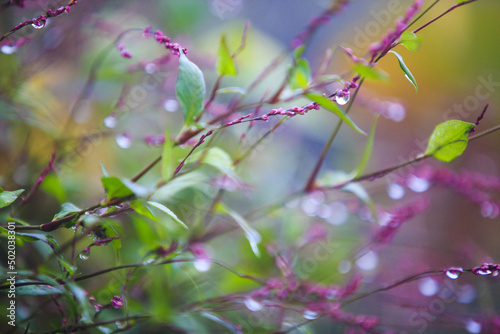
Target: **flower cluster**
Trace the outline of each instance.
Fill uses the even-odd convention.
[[[88,298],[91,303],[93,306],[96,312],[100,312],[101,311],[112,307],[113,308],[118,309],[122,307],[123,305],[123,300],[120,296],[114,295],[110,303],[106,305],[104,305],[97,303],[95,297],[92,297],[92,296]]]
[[[151,26],[147,26],[143,31],[143,35],[145,38],[149,38],[153,36],[155,40],[159,43],[164,45],[166,49],[170,50],[171,51],[173,55],[180,56],[180,45],[177,43],[172,43],[170,37],[166,36],[164,32],[160,30],[155,30],[157,31],[152,32]],[[183,48],[182,47],[182,51],[186,54],[187,53],[187,49]]]
[[[500,273],[500,264],[486,263],[485,263],[480,266],[475,267],[471,270],[476,275],[491,275],[497,277]]]
[[[11,31],[12,32],[16,31],[30,24],[36,29],[40,29],[44,27],[46,23],[48,18],[61,16],[64,13],[70,13],[70,7],[76,4],[77,2],[76,0],[71,2],[66,6],[62,6],[55,10],[49,9],[46,13],[41,15],[36,18],[26,20],[15,26]]]
[[[131,58],[133,57],[129,50],[125,49],[125,45],[121,43],[119,43],[118,45],[117,43],[117,48],[120,53],[121,57],[126,58]]]
[[[396,23],[396,28],[388,31],[388,32],[381,42],[374,43],[370,47],[370,52],[372,56],[372,61],[379,56],[383,56],[389,51],[393,44],[401,35],[407,28],[409,24],[414,17],[417,13],[423,4],[423,0],[416,0],[411,6],[407,8],[405,16],[399,19]]]

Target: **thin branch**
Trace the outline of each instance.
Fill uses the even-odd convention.
[[[440,15],[426,23],[420,27],[412,31],[415,33],[415,34],[442,17],[455,9],[461,6],[478,1],[476,0],[468,0],[470,1],[463,2],[452,6],[446,11]]]

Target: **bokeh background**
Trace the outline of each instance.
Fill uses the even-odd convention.
[[[221,32],[226,34],[230,50],[238,48],[246,22],[250,23],[245,49],[237,58],[238,76],[223,78],[222,87],[247,87],[274,58],[287,51],[292,40],[318,15],[331,5],[330,1],[275,0],[271,1],[220,0],[200,1],[81,1],[67,14],[51,19],[43,29],[26,28],[10,36],[0,52],[0,183],[4,189],[29,189],[48,162],[53,149],[62,158],[56,172],[49,175],[34,198],[17,215],[33,225],[49,222],[63,203],[70,202],[82,208],[98,203],[103,197],[101,163],[110,175],[130,178],[161,153],[161,147],[150,138],[160,138],[166,132],[175,137],[184,123],[175,95],[178,60],[155,42],[140,35],[146,25],[159,29],[188,50],[188,57],[203,70],[209,93],[216,79],[215,64]],[[343,192],[314,194],[289,203],[282,210],[253,222],[263,237],[260,259],[255,257],[240,230],[222,235],[206,243],[210,256],[257,277],[279,276],[272,257],[273,249],[282,251],[301,241],[315,223],[327,228],[329,242],[337,250],[326,260],[318,262],[306,278],[327,284],[343,284],[355,273],[364,274],[363,291],[369,291],[415,273],[454,266],[467,268],[500,259],[498,197],[493,197],[490,207],[479,206],[448,187],[432,187],[428,192],[403,186],[404,195],[387,194],[393,182],[404,178],[405,172],[363,184],[381,210],[402,206],[418,196],[428,196],[430,208],[405,224],[390,245],[372,250],[358,262],[351,257],[363,246],[375,227],[365,210],[352,209],[353,196]],[[426,149],[426,141],[437,124],[453,118],[474,123],[487,103],[491,104],[478,133],[499,124],[500,44],[497,1],[481,0],[457,9],[417,34],[424,39],[418,53],[397,47],[419,84],[418,94],[401,72],[395,57],[388,55],[377,66],[391,76],[389,82],[365,82],[350,114],[354,121],[368,132],[377,111],[384,113],[377,125],[374,150],[366,171],[374,171],[406,161]],[[436,303],[447,283],[444,277],[424,279],[349,305],[349,312],[380,315],[380,328],[400,333],[483,333],[500,308],[497,278],[464,275],[454,286],[457,296],[451,303]],[[337,119],[323,110],[292,118],[266,139],[238,169],[242,184],[224,196],[224,203],[241,214],[279,200],[304,185]],[[182,315],[174,311],[176,304],[188,300],[250,290],[256,286],[232,276],[219,268],[211,268],[209,273],[198,272],[194,267],[186,265],[173,269],[150,269],[134,282],[149,288],[131,293],[129,308],[136,311],[158,311],[189,332],[224,332],[225,328],[197,315]],[[304,53],[314,73],[319,68],[329,48],[333,55],[327,74],[348,75],[353,66],[338,46],[351,47],[355,55],[365,56],[370,44],[379,40],[411,2],[354,0],[339,14],[318,29]],[[173,239],[188,240],[189,236],[170,223],[160,230],[143,218],[126,216],[117,219],[119,233],[126,236],[116,254],[110,247],[94,247],[88,260],[76,259],[79,273],[140,260],[155,245],[168,245]],[[457,172],[468,170],[481,175],[499,177],[499,132],[471,142],[465,153],[450,164],[427,160],[432,166],[443,166]],[[216,174],[207,168],[193,188],[167,200],[171,208],[186,220],[203,214],[214,193]],[[344,125],[327,157],[321,175],[333,170],[351,171],[358,162],[367,140]],[[0,14],[0,27],[2,34],[24,20],[60,5],[56,2],[26,1],[26,8],[4,8]],[[124,59],[116,48],[107,54],[95,75],[93,90],[84,99],[79,98],[94,62],[121,32],[136,28],[121,40],[134,58]],[[245,99],[250,104],[278,89],[292,61],[291,54]],[[104,304],[119,293],[125,274],[82,284]],[[29,244],[19,249],[18,265],[30,269],[49,255],[46,245]],[[233,126],[218,137],[216,144],[233,156],[245,126]],[[304,332],[330,333],[344,330],[343,326],[321,318],[307,326]],[[247,135],[246,148],[259,138],[276,122],[258,123]],[[254,332],[271,332],[266,321],[252,327],[248,310],[235,317]],[[441,0],[415,27],[421,25],[453,5],[456,1]],[[35,296],[19,309],[20,319],[28,317],[43,301]],[[218,95],[210,111],[213,115],[224,110],[232,95]],[[315,252],[306,245],[293,253],[297,267]],[[158,165],[140,181],[142,185],[153,186],[161,179]],[[72,230],[53,233],[62,244],[73,236]],[[262,110],[303,104],[300,99],[271,106],[264,106]],[[190,149],[183,147],[175,149],[176,158],[181,159]],[[153,324],[129,332],[157,330]],[[49,325],[60,323],[54,312]],[[331,93],[338,87],[331,85],[324,90]],[[290,316],[290,323],[300,323],[296,316]],[[76,247],[82,250],[91,239]],[[5,218],[10,212],[3,210],[0,217]],[[231,224],[223,219],[215,224]]]

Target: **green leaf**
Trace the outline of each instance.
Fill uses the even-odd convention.
[[[416,51],[419,49],[422,39],[422,37],[418,37],[412,32],[406,31],[401,35],[400,39],[400,43],[404,46],[411,51]]]
[[[124,184],[120,178],[112,176],[105,176],[101,178],[101,181],[105,190],[108,200],[114,198],[119,198],[128,196],[133,195],[133,192]]]
[[[416,81],[413,75],[409,69],[404,62],[402,56],[395,52],[391,50],[390,53],[392,53],[397,57],[400,67],[404,73],[406,77],[414,86],[417,92],[418,92],[418,86]]]
[[[61,289],[47,285],[30,285],[28,286],[22,286],[16,287],[16,295],[35,296],[45,295],[62,294]]]
[[[5,207],[9,205],[15,201],[24,190],[25,189],[21,189],[13,191],[4,191],[0,186],[0,209]]]
[[[248,240],[252,250],[257,257],[260,257],[260,253],[259,250],[258,245],[262,239],[260,234],[255,229],[251,227],[245,219],[239,214],[226,206],[222,203],[219,202],[215,208],[217,213],[221,213],[226,214],[233,218],[233,219],[242,229],[245,233],[246,240]]]
[[[300,46],[296,48],[293,52],[293,55],[294,59],[299,59],[305,50],[306,46],[304,45],[300,45]]]
[[[67,197],[66,191],[63,185],[60,180],[56,175],[50,174],[45,177],[45,178],[40,187],[41,189],[47,193],[52,195],[61,203],[65,202]]]
[[[146,205],[145,201],[140,200],[136,200],[136,201],[129,203],[130,207],[134,209],[134,211],[141,215],[150,219],[157,222],[159,221],[158,219],[151,211]]]
[[[78,310],[81,314],[81,322],[86,323],[92,323],[92,318],[95,313],[94,308],[90,304],[88,300],[87,295],[85,290],[74,283],[68,282],[67,285],[75,297],[78,304]]]
[[[58,261],[61,265],[68,273],[71,277],[74,275],[75,271],[77,268],[69,263],[61,256],[59,258],[58,256]]]
[[[366,135],[366,133],[357,126],[350,118],[337,104],[326,97],[316,92],[310,92],[305,95],[306,97],[316,102],[321,106],[337,115],[340,119],[347,123],[351,128],[360,133]]]
[[[228,47],[225,34],[221,35],[219,50],[218,49],[217,65],[216,63],[217,72],[219,76],[230,75],[236,75],[237,71],[231,54]]]
[[[358,64],[354,67],[353,71],[358,74],[362,77],[369,79],[380,81],[388,81],[389,79],[389,75],[385,72],[378,68],[377,68],[363,64]]]
[[[135,195],[139,197],[143,197],[147,195],[148,191],[143,187],[129,180],[125,179],[121,179],[117,177],[111,176],[105,176],[100,179],[102,183],[107,195],[107,200],[114,198],[121,198],[126,197],[131,195]]]
[[[466,148],[468,143],[468,137],[470,132],[476,125],[472,123],[465,122],[457,120],[451,120],[440,124],[435,128],[429,140],[429,142],[425,155],[431,155],[437,159],[445,162],[449,162],[462,154]]]
[[[174,222],[186,229],[189,229],[186,224],[179,219],[171,210],[162,204],[155,202],[151,201],[148,201],[148,204],[161,210],[171,217]]]
[[[163,202],[175,200],[175,195],[185,189],[190,188],[196,188],[202,190],[205,186],[208,180],[208,176],[205,174],[197,171],[193,171],[175,178],[167,183],[161,187],[151,196],[154,201],[159,201]]]
[[[213,147],[206,151],[198,152],[190,158],[194,161],[203,158],[203,163],[208,164],[214,167],[223,173],[232,177],[236,177],[234,171],[233,160],[227,152],[222,149],[218,147]]]
[[[179,72],[176,85],[176,95],[183,112],[184,116],[185,125],[191,125],[203,110],[203,102],[206,91],[204,77],[202,71],[193,63],[188,59],[182,50],[181,51],[179,62]]]
[[[289,82],[293,89],[303,89],[307,87],[309,83],[311,75],[310,67],[308,61],[300,57],[296,62],[294,68],[292,68],[290,77]]]
[[[102,161],[100,161],[101,168],[103,173],[103,176],[108,177],[106,176],[110,176],[109,175],[104,166]]]
[[[235,93],[243,95],[247,95],[248,94],[247,90],[244,89],[239,87],[227,87],[219,89],[215,92],[218,94],[231,94]]]
[[[365,150],[359,164],[355,170],[353,171],[352,176],[354,178],[361,176],[370,158],[373,147],[375,132],[376,127],[379,116],[380,115],[377,115],[372,126],[368,141],[366,145]]]
[[[163,182],[168,181],[172,177],[174,169],[174,152],[173,154],[174,145],[168,133],[166,131],[165,136],[165,141],[163,145],[161,160],[161,179]]]
[[[81,209],[73,204],[68,202],[69,203],[66,203],[62,204],[61,209],[54,217],[53,220],[61,219],[62,218],[67,216],[81,211],[83,209]]]

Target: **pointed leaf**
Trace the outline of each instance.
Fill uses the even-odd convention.
[[[219,89],[215,92],[218,94],[231,94],[235,93],[243,95],[247,95],[248,91],[244,89],[239,87],[226,87],[224,88]]]
[[[196,161],[203,157],[203,163],[208,164],[214,167],[223,173],[232,177],[236,177],[233,164],[233,160],[227,152],[222,149],[218,147],[213,147],[207,151],[198,152],[191,157],[192,161]]]
[[[376,127],[379,116],[380,115],[377,115],[372,126],[372,128],[365,149],[364,153],[359,164],[352,174],[353,178],[356,178],[360,176],[363,172],[370,158],[373,147],[375,132]]]
[[[309,64],[306,59],[300,58],[296,61],[295,67],[291,71],[289,82],[293,89],[303,89],[307,87],[309,83],[311,75],[311,72]]]
[[[389,75],[385,72],[378,68],[370,66],[363,64],[358,64],[354,67],[353,71],[361,76],[361,77],[378,81],[388,81],[389,79]]]
[[[326,97],[316,92],[312,92],[305,94],[306,97],[316,102],[321,106],[337,115],[340,119],[347,123],[351,128],[360,133],[366,135],[366,133],[357,126],[341,108],[337,106],[337,104]]]
[[[413,75],[409,69],[404,62],[402,56],[395,52],[391,50],[390,53],[392,53],[397,57],[400,67],[404,73],[406,77],[414,86],[417,92],[418,92],[418,86],[416,81]]]
[[[428,146],[425,154],[434,156],[437,159],[445,162],[449,162],[461,155],[466,148],[468,143],[468,137],[470,132],[475,126],[475,124],[456,120],[451,120],[437,125],[430,138]]]
[[[306,46],[305,45],[301,45],[294,49],[293,54],[294,59],[299,59],[305,50]]]
[[[109,176],[109,175],[106,170],[104,166],[102,161],[100,161],[101,167],[103,174],[104,177]]]
[[[115,198],[121,198],[126,197],[131,195],[135,195],[139,197],[143,197],[147,195],[148,191],[143,187],[129,180],[125,179],[121,179],[117,177],[111,176],[105,176],[101,178],[101,181],[105,190],[108,200]]]
[[[0,186],[0,209],[9,205],[15,201],[24,190],[25,189],[21,189],[13,191],[4,191]]]
[[[174,146],[172,141],[168,133],[165,133],[165,141],[163,145],[161,160],[161,179],[163,182],[169,180],[173,174],[174,168],[174,155],[173,150]]]
[[[63,205],[62,203],[61,210],[54,216],[53,220],[56,220],[67,216],[81,211],[83,209],[81,209],[73,204],[71,203],[64,203]]]
[[[400,43],[404,46],[411,51],[416,51],[419,49],[422,39],[422,37],[417,37],[415,33],[407,31],[404,31],[400,38]]]
[[[203,110],[203,101],[206,90],[204,78],[202,71],[193,63],[187,58],[183,51],[180,52],[179,67],[179,72],[176,85],[176,95],[183,112],[184,116],[185,125],[189,125],[193,123],[196,118],[200,115]]]
[[[227,44],[225,34],[222,34],[220,41],[220,44],[218,52],[217,63],[216,67],[218,72],[219,76],[230,75],[236,75],[237,71],[232,57]]]
[[[245,236],[249,242],[252,250],[257,257],[260,257],[260,254],[258,246],[261,240],[261,235],[255,229],[251,227],[245,219],[239,214],[226,206],[222,203],[218,203],[216,206],[216,212],[226,214],[233,218],[233,219],[242,229],[245,233]]]
[[[62,294],[61,289],[47,285],[30,285],[26,286],[22,286],[16,287],[16,295],[32,296],[49,295],[58,294]]]
[[[157,222],[159,221],[157,217],[153,214],[149,208],[147,207],[145,202],[141,200],[137,200],[130,203],[130,207],[134,209],[134,211],[141,215],[150,219]]]
[[[148,204],[157,208],[161,210],[171,217],[174,222],[186,229],[189,229],[186,224],[179,219],[171,210],[162,204],[156,202],[150,201],[149,200]]]

